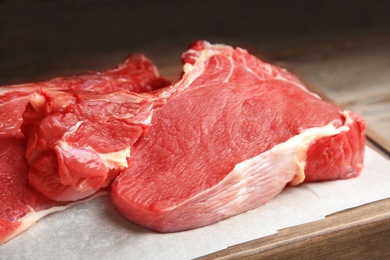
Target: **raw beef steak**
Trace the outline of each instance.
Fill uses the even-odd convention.
[[[42,87],[46,88],[87,94],[98,93],[102,94],[125,89],[138,92],[144,92],[154,90],[165,86],[169,83],[158,75],[156,67],[143,54],[133,54],[122,64],[115,69],[102,72],[91,72],[75,76],[62,77],[49,80],[45,82],[4,86],[0,88],[0,114],[1,118],[0,127],[0,244],[21,233],[45,215],[64,209],[73,204],[57,202],[49,199],[29,185],[28,174],[28,167],[25,157],[25,150],[26,142],[19,128],[22,121],[22,115],[29,100],[29,96],[36,90]]]
[[[364,120],[354,112],[343,111],[312,94],[295,77],[284,70],[261,61],[244,50],[200,41],[193,44],[189,50],[183,54],[184,72],[182,80],[172,87],[174,92],[164,105],[154,110],[149,128],[132,147],[127,169],[116,178],[112,186],[111,200],[121,214],[137,224],[162,232],[172,232],[200,227],[257,207],[271,200],[288,184],[296,185],[304,181],[342,179],[357,176],[362,170],[365,139],[364,131],[365,125]]]

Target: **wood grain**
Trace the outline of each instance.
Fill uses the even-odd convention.
[[[228,248],[228,249],[199,258],[199,260],[220,259],[374,259],[381,257],[386,260],[390,255],[390,198],[355,208],[336,213],[328,216],[323,220],[313,222],[281,230],[277,234],[255,240]]]

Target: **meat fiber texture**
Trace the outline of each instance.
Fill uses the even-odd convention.
[[[308,91],[297,78],[281,68],[265,63],[241,49],[199,41],[193,44],[183,55],[184,68],[182,78],[175,84],[153,92],[143,93],[118,92],[107,95],[73,95],[45,90],[36,93],[30,100],[30,104],[25,114],[24,131],[29,138],[26,155],[30,165],[30,180],[44,194],[54,200],[77,200],[94,193],[114,179],[111,192],[111,200],[120,213],[137,224],[162,232],[172,232],[200,227],[263,205],[274,198],[287,185],[296,185],[304,181],[345,179],[358,176],[363,166],[365,138],[365,122],[359,115],[349,111],[343,111]]]
[[[125,62],[114,69],[101,72],[91,72],[74,76],[59,77],[44,82],[4,86],[0,88],[0,114],[1,118],[0,127],[0,243],[7,241],[28,228],[45,215],[62,210],[74,204],[51,200],[35,189],[29,183],[28,175],[29,167],[25,159],[26,141],[20,130],[20,126],[22,122],[22,115],[34,92],[41,89],[61,90],[70,93],[99,94],[106,94],[114,91],[127,90],[138,92],[147,92],[169,85],[168,81],[159,76],[156,68],[151,61],[141,54],[133,54],[127,58]]]

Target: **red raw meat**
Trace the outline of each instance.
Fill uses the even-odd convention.
[[[123,92],[97,96],[71,95],[60,92],[42,90],[33,97],[25,114],[24,130],[29,138],[27,157],[31,164],[30,180],[35,178],[36,187],[52,199],[65,200],[78,199],[106,184],[118,172],[125,169],[113,182],[111,198],[118,210],[126,217],[138,224],[163,232],[171,232],[203,226],[262,205],[276,196],[287,184],[296,185],[304,181],[306,175],[310,181],[354,177],[360,173],[363,163],[365,137],[364,132],[365,124],[363,119],[355,113],[341,110],[335,106],[323,101],[304,87],[298,79],[284,70],[261,61],[244,50],[200,41],[193,44],[183,56],[184,72],[181,80],[172,86],[150,93],[139,94]],[[50,169],[41,167],[43,161],[59,167]]]
[[[28,167],[25,157],[25,139],[19,128],[22,121],[22,115],[31,95],[36,89],[45,88],[88,94],[104,94],[120,90],[128,90],[138,92],[146,92],[166,86],[169,82],[159,76],[156,67],[143,54],[133,54],[122,64],[115,69],[102,72],[91,72],[75,76],[60,77],[43,82],[0,87],[0,114],[1,118],[0,129],[0,243],[7,241],[25,230],[40,218],[50,213],[64,209],[72,204],[56,202],[47,198],[29,185],[28,174]]]
[[[128,161],[129,167],[113,181],[111,196],[112,201],[121,214],[137,224],[162,232],[172,232],[200,227],[257,207],[271,200],[288,184],[297,185],[306,179],[311,181],[349,178],[359,175],[363,165],[365,137],[364,132],[365,124],[363,119],[355,113],[341,110],[335,106],[323,101],[307,90],[298,79],[284,70],[261,61],[241,49],[220,45],[211,45],[205,42],[195,42],[183,56],[185,72],[181,81],[174,85],[174,89],[182,91],[172,97],[162,106],[154,111],[150,126],[133,147]]]

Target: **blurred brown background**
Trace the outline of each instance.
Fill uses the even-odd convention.
[[[193,40],[204,39],[213,42],[221,42],[243,47],[266,56],[285,49],[308,46],[317,43],[331,42],[341,37],[355,38],[364,35],[371,37],[390,32],[390,1],[381,0],[377,1],[330,0],[324,1],[299,0],[293,1],[284,0],[182,1],[152,1],[90,0],[78,1],[74,0],[62,1],[0,1],[0,85],[47,79],[58,75],[109,68],[122,61],[129,52],[144,52],[161,67],[173,62],[180,63],[180,54]],[[168,62],[166,57],[173,57]]]

